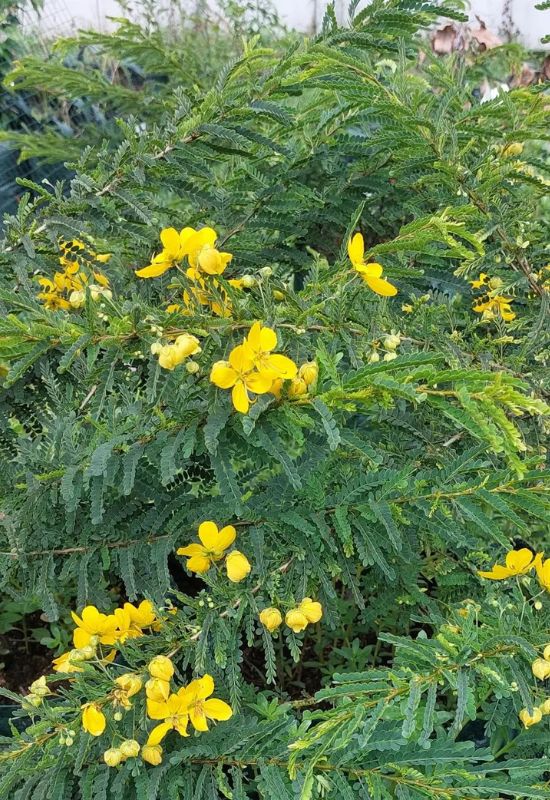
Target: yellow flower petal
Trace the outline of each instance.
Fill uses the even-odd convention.
[[[251,565],[247,558],[240,551],[234,550],[226,557],[226,565],[227,575],[230,581],[237,583],[245,579],[251,571]]]
[[[356,233],[348,242],[348,255],[353,265],[354,264],[358,264],[363,261],[364,253],[364,241],[361,233]]]
[[[398,289],[385,279],[381,278],[371,278],[363,276],[369,288],[377,294],[381,296],[389,297],[394,296],[397,294]]]
[[[188,560],[186,565],[190,572],[194,572],[199,574],[203,574],[208,571],[211,565],[211,561],[208,557],[204,556],[193,556]]]
[[[235,370],[227,361],[217,361],[212,367],[210,375],[210,381],[220,388],[225,389],[231,388],[235,383],[237,379],[237,374]]]
[[[269,368],[279,377],[286,379],[292,379],[297,375],[298,369],[296,364],[289,358],[280,354],[273,354],[268,357],[267,362]]]
[[[223,721],[230,719],[233,713],[231,708],[225,701],[213,698],[205,701],[203,704],[204,711],[207,717],[211,719]]]
[[[97,704],[90,703],[83,706],[82,717],[82,726],[84,730],[94,736],[99,736],[104,732],[106,725],[106,719],[104,715]]]
[[[158,745],[164,738],[168,732],[172,729],[172,724],[168,722],[165,722],[158,725],[151,731],[147,740],[147,746],[153,746]]]
[[[215,547],[213,548],[213,552],[218,553],[222,553],[232,545],[236,537],[236,530],[234,526],[228,525],[221,529],[218,534]]]
[[[198,731],[203,732],[208,731],[208,727],[206,715],[205,715],[201,705],[197,704],[190,708],[189,713],[189,717],[192,724],[194,728]]]
[[[355,265],[356,271],[360,273],[364,278],[381,278],[383,271],[383,266],[375,262],[371,262],[367,264],[361,264]]]
[[[231,352],[229,356],[229,363],[236,371],[241,373],[250,371],[254,365],[254,360],[248,348],[243,345],[237,345]]]
[[[506,566],[514,574],[523,574],[529,571],[533,566],[534,554],[527,548],[522,548],[518,550],[513,550],[508,553],[505,560]]]
[[[248,413],[250,403],[246,387],[240,379],[236,383],[232,390],[232,401],[234,406],[237,411],[244,414]]]
[[[192,543],[184,547],[178,548],[176,552],[178,556],[179,555],[189,557],[196,556],[205,555],[205,548],[201,545],[197,543]]]
[[[152,278],[160,276],[164,274],[171,266],[171,261],[162,261],[155,264],[152,264],[135,272],[135,276],[142,278]]]
[[[268,392],[271,390],[273,382],[273,373],[269,371],[267,372],[253,372],[246,376],[245,384],[249,390],[257,394],[263,394]]]
[[[170,227],[162,230],[160,234],[160,239],[164,249],[173,257],[177,258],[180,248],[180,235],[176,229]]]
[[[218,527],[215,522],[208,520],[201,523],[198,530],[198,536],[204,547],[207,551],[211,551],[215,550],[219,535]]]

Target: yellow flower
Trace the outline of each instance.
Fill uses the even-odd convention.
[[[301,378],[294,378],[291,382],[288,391],[288,397],[291,398],[302,396],[307,393],[307,385],[305,381]]]
[[[148,667],[149,674],[154,678],[157,678],[163,681],[169,682],[174,674],[174,666],[171,660],[166,656],[160,655],[155,657],[149,662]]]
[[[40,697],[43,697],[52,694],[51,690],[48,688],[45,675],[41,677],[32,682],[29,688],[31,693]]]
[[[176,551],[178,555],[188,556],[187,567],[191,572],[204,573],[209,569],[212,563],[223,558],[225,551],[234,543],[236,536],[236,529],[231,525],[225,526],[220,531],[214,521],[205,521],[199,526],[198,534],[201,544],[193,543]]]
[[[517,316],[511,309],[511,305],[512,300],[499,295],[491,297],[489,296],[486,301],[478,302],[473,306],[474,312],[483,314],[483,319],[487,320],[491,320],[499,316],[506,322],[512,321]]]
[[[512,550],[506,555],[505,566],[495,564],[490,572],[478,571],[478,576],[493,580],[503,580],[512,576],[525,574],[538,565],[542,554],[535,555],[527,548],[523,548],[519,550]]]
[[[226,558],[226,565],[227,575],[230,581],[235,582],[239,582],[247,577],[251,570],[251,565],[247,558],[239,550],[233,550]]]
[[[148,600],[143,600],[137,607],[127,601],[124,605],[124,610],[128,612],[133,627],[140,629],[148,627],[155,627],[158,623],[158,619],[155,612],[153,604]]]
[[[401,310],[405,313],[412,313],[414,310],[413,306],[410,304],[404,304],[401,306]]]
[[[144,761],[154,766],[159,765],[162,761],[162,757],[163,751],[161,745],[149,745],[147,744],[142,747],[141,752],[141,756]]]
[[[306,384],[308,386],[312,385],[317,381],[319,370],[317,363],[314,361],[310,361],[312,362],[307,362],[302,365],[299,370],[298,375]]]
[[[477,280],[469,281],[471,288],[478,289],[487,284],[487,280],[488,276],[487,274],[482,272]]]
[[[147,745],[158,745],[170,730],[177,730],[181,736],[188,736],[187,729],[189,716],[187,712],[186,704],[183,699],[179,694],[171,694],[166,701],[159,702],[152,700],[147,700],[147,712],[149,717],[154,720],[166,720],[153,728],[150,733],[147,741]]]
[[[284,382],[282,378],[278,378],[273,381],[269,391],[275,398],[279,399],[281,398],[282,390]]]
[[[273,380],[277,378],[288,379],[294,378],[298,371],[295,363],[289,358],[281,354],[273,354],[272,352],[277,345],[277,336],[274,330],[268,327],[262,327],[261,322],[254,322],[244,342],[245,349],[250,355],[257,370],[263,375],[267,375]]]
[[[130,708],[132,706],[128,699],[140,691],[143,685],[141,678],[137,675],[133,673],[126,673],[116,678],[115,683],[117,687],[114,692],[114,698],[115,704],[119,704],[126,708]]]
[[[364,261],[364,242],[362,234],[357,233],[348,241],[348,254],[354,268],[361,276],[372,291],[381,296],[393,296],[397,294],[397,288],[384,278],[382,278],[383,268],[380,264],[374,262],[365,264]]]
[[[550,661],[550,644],[545,646],[543,653],[543,657],[546,661]]]
[[[274,607],[269,607],[264,609],[263,609],[259,616],[260,621],[271,633],[278,629],[282,622],[282,616],[280,610]]]
[[[160,239],[163,246],[163,250],[153,258],[151,264],[146,267],[136,271],[136,276],[142,278],[151,278],[161,276],[176,263],[182,260],[186,254],[185,244],[192,235],[196,233],[192,228],[186,227],[179,232],[173,228],[166,228],[161,231],[160,235]]]
[[[77,626],[73,633],[73,640],[75,647],[81,648],[91,643],[94,644],[98,643],[111,645],[115,643],[117,639],[117,618],[113,615],[106,615],[101,613],[94,605],[84,607],[80,617],[76,613],[71,612],[72,617]]]
[[[543,658],[536,658],[532,664],[532,671],[534,676],[540,680],[545,681],[550,675],[550,662]]]
[[[502,153],[503,157],[514,157],[519,156],[523,152],[524,146],[521,142],[513,142],[504,148]]]
[[[151,678],[145,683],[146,694],[147,698],[159,702],[166,701],[170,694],[170,684],[168,680],[163,680],[159,678]]]
[[[71,659],[71,655],[75,652],[71,650],[60,655],[52,661],[54,671],[67,674],[84,671],[81,667],[77,666]]]
[[[519,718],[522,723],[526,729],[540,722],[542,718],[543,714],[540,708],[534,707],[531,715],[526,708],[522,709],[519,713]]]
[[[86,703],[82,708],[82,726],[84,730],[94,736],[99,736],[104,732],[106,725],[106,719],[99,706],[95,703]]]
[[[309,623],[316,623],[322,618],[323,612],[320,602],[314,601],[310,597],[305,597],[301,602],[298,607],[301,612],[305,615]]]
[[[308,620],[304,612],[299,608],[295,608],[288,611],[285,616],[285,621],[288,627],[290,627],[296,634],[302,631],[308,626]]]
[[[535,565],[537,576],[540,584],[546,591],[550,592],[550,558],[543,561],[542,558],[542,554],[538,554]],[[545,650],[545,658],[547,658],[546,651],[548,648],[549,652],[549,661],[550,659],[550,645]]]
[[[224,701],[210,697],[214,690],[214,681],[211,675],[206,674],[201,678],[192,682],[178,691],[178,695],[182,700],[186,709],[193,727],[198,731],[208,731],[207,719],[225,721],[231,717],[233,712],[230,706]]]
[[[140,745],[138,741],[134,739],[127,739],[122,742],[119,747],[120,751],[125,759],[129,758],[133,758],[137,756],[140,751]]]
[[[546,715],[550,714],[550,698],[549,698],[543,702],[539,707],[539,709],[544,717],[545,714]]]
[[[239,345],[231,351],[228,361],[218,361],[211,368],[210,381],[220,388],[225,389],[232,388],[232,402],[237,411],[246,414],[250,406],[249,391],[258,394],[269,393],[273,380],[271,375],[255,371],[253,359],[244,345]]]
[[[218,275],[223,273],[227,265],[232,259],[232,254],[218,251],[214,246],[217,238],[217,234],[212,228],[206,227],[198,231],[194,231],[185,242],[185,250],[188,255],[189,263],[191,267],[210,275]]]
[[[174,343],[164,345],[158,348],[159,362],[160,366],[166,369],[172,370],[190,356],[201,352],[199,341],[195,336],[188,334],[182,334],[176,338]]]
[[[110,748],[103,753],[103,760],[107,766],[112,767],[117,767],[121,763],[123,759],[123,755],[120,749],[116,748]]]

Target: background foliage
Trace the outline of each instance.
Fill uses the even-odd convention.
[[[546,175],[547,103],[543,85],[522,87],[482,104],[475,93],[481,70],[508,70],[517,48],[434,58],[422,34],[439,16],[461,20],[461,7],[410,0],[376,0],[340,29],[330,8],[316,38],[247,34],[240,40],[208,25],[169,31],[123,22],[113,35],[91,33],[58,45],[57,53],[92,52],[77,68],[27,58],[10,75],[20,89],[48,86],[55,98],[87,97],[108,121],[105,140],[86,127],[84,150],[75,142],[71,185],[32,186],[7,224],[0,271],[0,455],[0,566],[5,599],[39,604],[51,621],[89,602],[108,612],[119,598],[173,601],[181,610],[161,633],[168,653],[176,646],[182,677],[210,672],[238,714],[199,739],[171,741],[164,764],[154,770],[132,760],[116,771],[100,762],[101,747],[80,730],[71,749],[50,733],[71,722],[96,679],[86,674],[59,691],[61,704],[33,710],[33,726],[8,741],[1,760],[0,797],[105,798],[394,798],[548,797],[548,720],[522,732],[516,714],[546,697],[529,666],[548,640],[548,599],[530,576],[510,585],[481,583],[475,570],[487,568],[519,541],[544,551],[549,519],[545,455],[548,331]],[[226,356],[257,318],[277,329],[280,350],[299,363],[315,357],[320,371],[316,389],[297,399],[260,398],[245,417],[208,380],[211,363]],[[177,272],[146,282],[133,275],[155,252],[161,227],[213,225],[233,260],[220,281],[232,301],[232,316],[219,318],[202,306],[189,315],[166,313],[187,284]],[[113,255],[103,269],[112,284],[112,301],[96,304],[89,295],[82,311],[50,311],[39,302],[37,279],[58,269],[59,240],[82,239],[90,250]],[[173,549],[190,542],[204,519],[237,524],[239,547],[254,565],[248,581],[232,586],[219,574],[191,578]],[[265,605],[288,607],[308,594],[323,602],[324,620],[299,637],[287,629],[273,639],[257,620]],[[375,296],[350,270],[345,244],[355,229],[363,230],[370,258],[380,261],[400,293],[391,301]],[[165,340],[185,330],[201,339],[198,373],[162,370],[150,349],[161,329]],[[501,295],[512,298],[515,320],[484,319],[473,311],[471,281],[481,272],[501,280]],[[124,662],[137,669],[159,646],[154,636],[123,647]],[[105,69],[114,57],[141,70],[143,84],[106,80]],[[124,719],[127,736],[144,728],[143,708]],[[397,359],[384,360],[386,335],[400,331]],[[58,155],[64,142],[33,138],[32,146]],[[224,279],[253,276],[253,288],[237,292]]]

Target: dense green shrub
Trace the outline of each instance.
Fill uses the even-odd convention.
[[[5,691],[31,725],[7,740],[0,756],[0,797],[98,800],[106,798],[371,799],[550,797],[547,701],[549,561],[543,560],[549,516],[545,442],[548,275],[544,214],[546,101],[542,86],[520,88],[484,104],[475,99],[480,63],[474,54],[435,59],[421,34],[440,14],[462,18],[452,1],[438,7],[416,0],[376,0],[342,29],[329,8],[320,36],[271,47],[253,37],[210,87],[164,94],[154,123],[121,122],[124,142],[83,154],[69,191],[35,186],[8,223],[0,276],[0,320],[1,566],[3,592],[13,600],[39,601],[49,620],[61,614],[74,587],[75,653],[58,655],[55,672],[22,699]],[[150,44],[155,58],[170,64],[171,47],[160,39]],[[212,525],[197,531],[206,520],[229,528],[218,545]],[[163,707],[170,678],[172,689],[190,684]],[[201,708],[219,722],[204,732]],[[267,329],[258,349],[258,322]],[[493,55],[505,66],[506,48]]]

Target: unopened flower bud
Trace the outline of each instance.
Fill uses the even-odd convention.
[[[375,350],[373,350],[370,355],[368,359],[369,363],[375,363],[379,362],[380,358],[380,357],[379,353]]]
[[[263,609],[259,616],[260,621],[270,632],[274,632],[282,624],[282,614],[276,607],[269,607],[264,609]]]
[[[305,363],[300,367],[298,375],[305,382],[307,386],[309,386],[315,383],[318,377],[319,369],[317,363],[314,361],[310,361]]]
[[[275,289],[273,291],[273,298],[278,302],[279,302],[283,301],[285,297],[284,293],[279,290]]]
[[[144,761],[154,766],[156,766],[160,764],[162,760],[162,755],[163,751],[161,745],[144,745],[141,751],[141,756]]]
[[[120,744],[119,749],[122,754],[123,758],[131,758],[136,757],[139,753],[140,749],[140,745],[138,741],[134,739],[127,739]]]
[[[518,142],[513,142],[506,147],[503,151],[502,155],[507,158],[510,157],[516,157],[522,154],[524,147],[522,143]]]
[[[384,337],[383,344],[385,349],[389,351],[395,351],[397,347],[401,344],[401,337],[397,334],[391,334]]]
[[[185,366],[186,370],[189,374],[195,374],[199,372],[200,366],[197,362],[196,362],[192,360],[186,362]]]
[[[522,709],[519,713],[519,718],[522,723],[526,729],[540,722],[542,718],[543,714],[540,708],[534,707],[531,715],[526,708]]]
[[[170,681],[174,673],[174,668],[173,664],[169,658],[165,656],[160,655],[155,657],[149,662],[148,669],[149,672],[152,677],[160,679],[164,681]]]
[[[150,351],[153,355],[157,355],[162,351],[163,347],[163,346],[160,341],[157,341],[152,343],[150,347]]]
[[[303,379],[299,378],[294,378],[291,382],[288,390],[288,394],[289,398],[301,396],[307,393],[307,384]]]
[[[104,752],[103,757],[104,762],[110,767],[117,767],[121,763],[123,759],[123,755],[119,748],[110,748]]]
[[[534,676],[540,680],[543,681],[550,677],[550,662],[543,658],[538,658],[533,661],[532,666],[532,671]]]
[[[245,288],[251,288],[255,286],[256,282],[256,279],[251,275],[247,274],[243,276],[242,277],[242,283]]]
[[[251,565],[246,556],[237,550],[233,550],[226,558],[226,569],[229,580],[236,583],[245,579],[251,571]]]
[[[384,361],[387,362],[391,361],[397,358],[397,353],[393,352],[386,352],[383,358]]]
[[[270,266],[265,266],[259,270],[259,274],[264,278],[268,278],[272,276],[273,275],[273,271]]]

